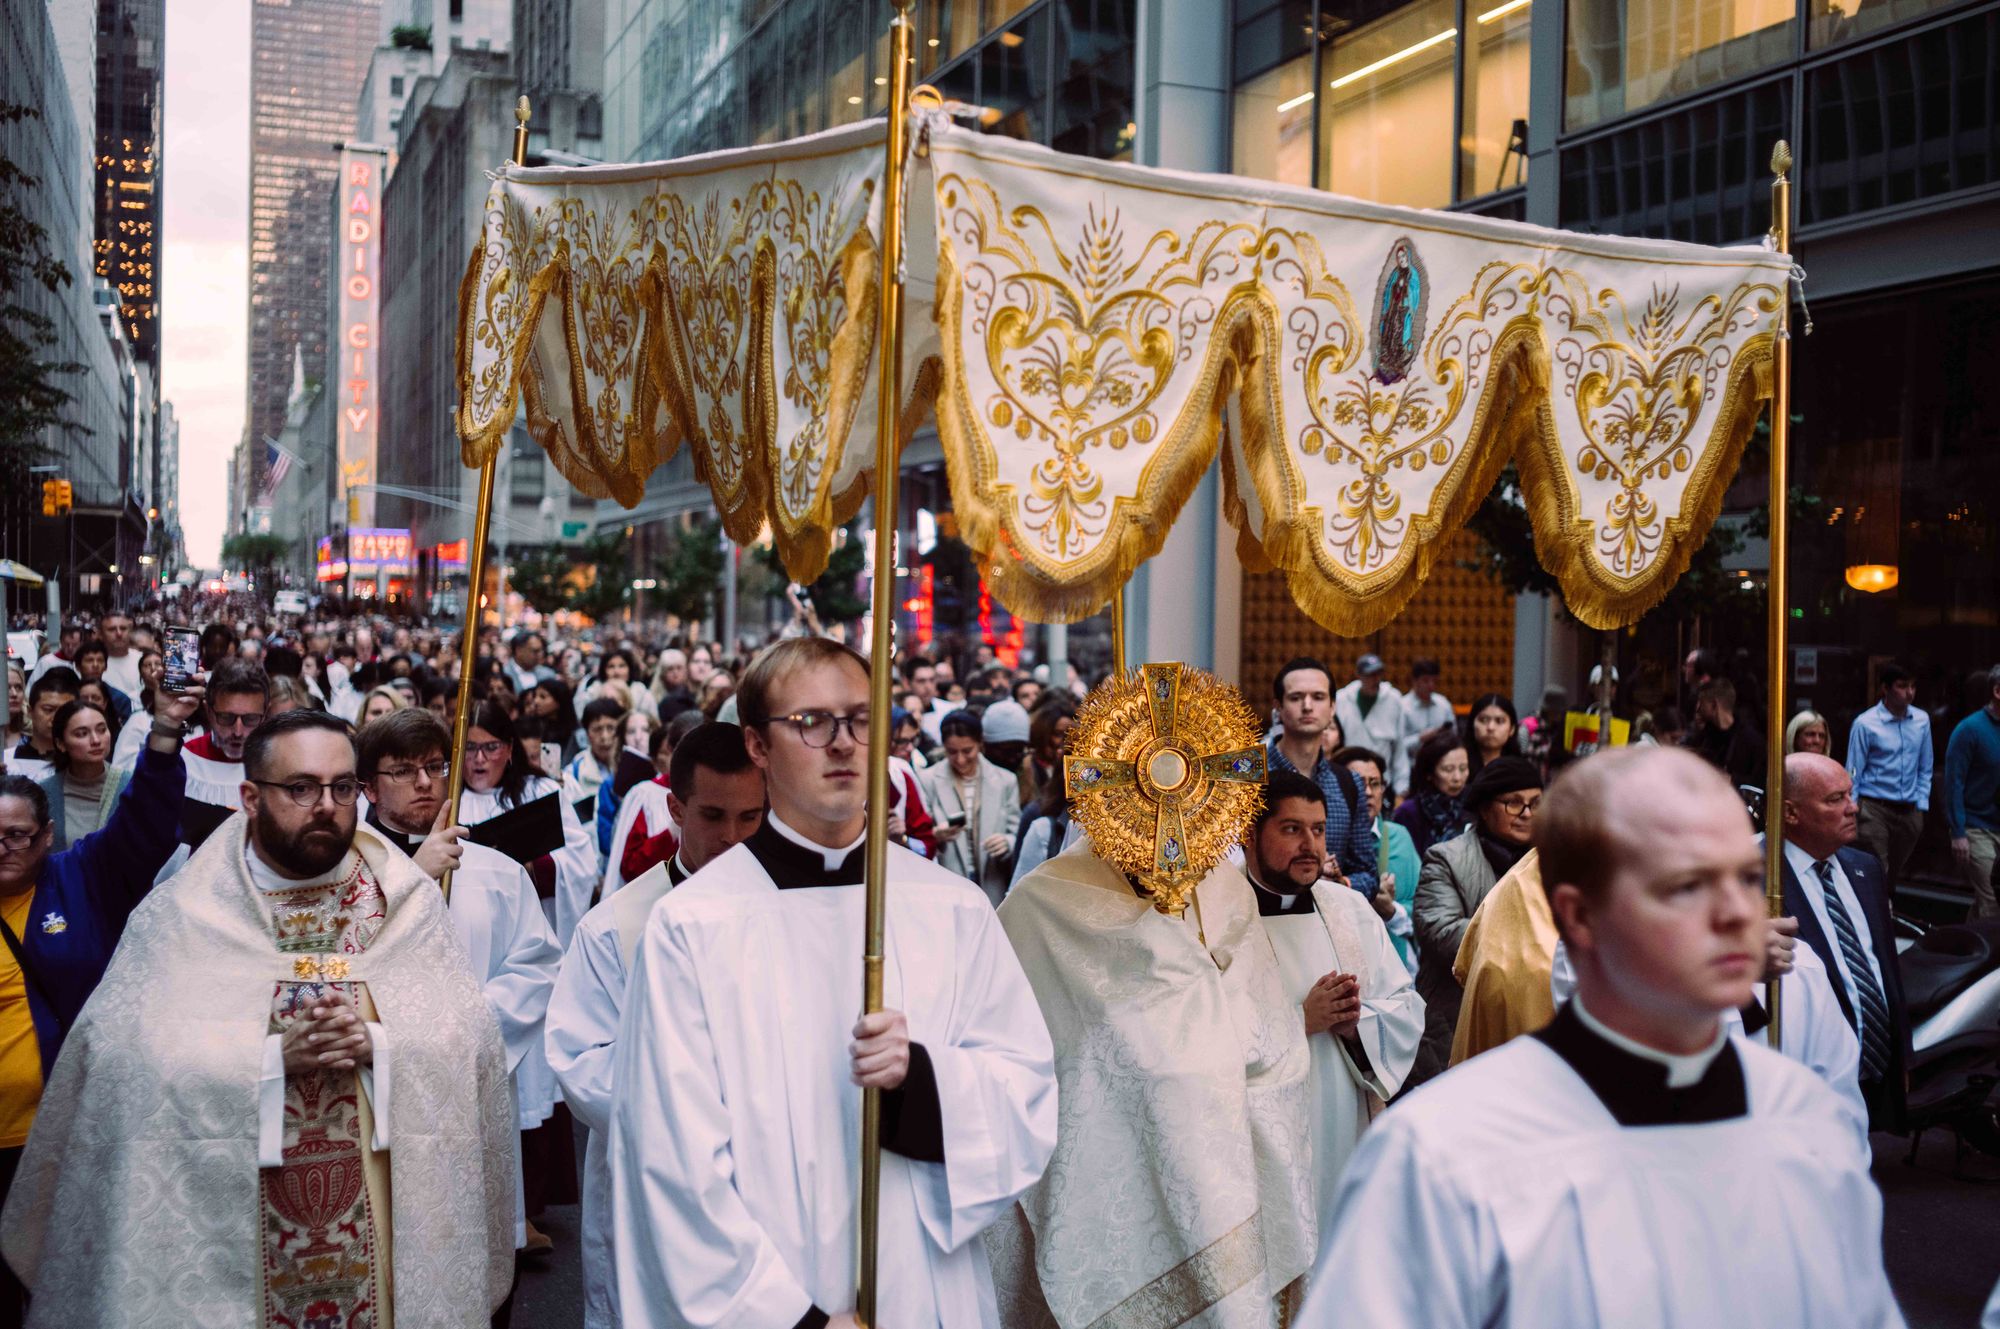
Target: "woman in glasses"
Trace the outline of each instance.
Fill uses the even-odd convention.
[[[592,833],[584,827],[556,781],[541,773],[522,746],[515,721],[497,704],[482,701],[467,728],[465,786],[456,823],[471,827],[506,814],[513,819],[501,848],[528,869],[560,942],[565,945],[577,922],[592,904],[599,875],[598,854]],[[558,815],[562,840],[552,845],[553,835],[533,828],[558,824],[550,815]],[[552,808],[540,805],[543,799],[552,800]]]
[[[1427,1006],[1426,1031],[1410,1083],[1418,1083],[1444,1069],[1449,1057],[1464,992],[1454,970],[1462,940],[1477,909],[1499,880],[1528,853],[1543,781],[1537,764],[1525,758],[1504,756],[1487,763],[1465,787],[1462,800],[1471,825],[1465,833],[1432,847],[1425,855],[1415,897],[1414,921],[1419,957],[1417,987]]]

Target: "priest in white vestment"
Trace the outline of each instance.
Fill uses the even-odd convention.
[[[1346,1164],[1369,1121],[1399,1090],[1414,1060],[1424,1027],[1424,1005],[1379,915],[1360,893],[1341,883],[1323,880],[1325,802],[1317,784],[1295,772],[1273,770],[1267,782],[1265,804],[1244,840],[1245,865],[1256,894],[1258,911],[1275,951],[1288,999],[1302,1011],[1312,1063],[1313,1158],[1318,1219],[1325,1226]]]
[[[357,736],[358,770],[369,804],[367,823],[434,880],[451,872],[449,911],[500,1031],[521,1131],[532,1129],[547,1120],[560,1093],[543,1051],[544,1022],[562,956],[526,871],[505,854],[463,839],[463,827],[440,826],[447,790],[450,735],[438,718],[426,709],[404,708],[372,720]],[[526,1244],[525,1194],[516,1184],[516,1247]]]
[[[1200,883],[1184,916],[1168,916],[1083,839],[1016,882],[998,911],[1055,1040],[1062,1109],[1054,1160],[1009,1224],[989,1236],[1005,1322],[1013,1329],[1052,1324],[1071,1329],[1100,1324],[1266,1329],[1281,1323],[1312,1260],[1315,1229],[1310,1121],[1311,1061],[1299,1008],[1291,1001],[1249,883],[1238,868],[1223,862]]]
[[[1791,1059],[1729,1031],[1724,1015],[1747,1004],[1764,966],[1767,937],[1760,852],[1734,790],[1711,766],[1683,750],[1637,747],[1593,755],[1565,770],[1542,801],[1534,831],[1544,883],[1576,973],[1576,993],[1545,1029],[1467,1061],[1416,1092],[1373,1125],[1349,1167],[1302,1324],[1469,1329],[1499,1326],[1710,1329],[1719,1325],[1901,1326],[1882,1262],[1882,1202],[1846,1108],[1817,1076]]]
[[[861,1086],[883,1091],[878,1324],[901,1329],[1000,1327],[979,1234],[1039,1178],[1055,1141],[1056,1097],[1048,1032],[990,905],[974,886],[891,844],[881,1012],[854,1020],[862,992],[863,876],[870,695],[866,662],[828,638],[796,638],[772,646],[745,673],[737,694],[749,754],[765,774],[771,810],[757,834],[707,865],[659,902],[644,927],[614,1052],[610,1142],[618,1304],[626,1326],[854,1325]]]
[[[756,832],[763,822],[766,799],[762,773],[750,760],[739,726],[706,722],[675,746],[670,765],[671,786],[687,794],[669,793],[668,804],[684,834],[674,858],[643,873],[585,915],[572,938],[547,1012],[546,1055],[573,1115],[588,1128],[582,1189],[581,1236],[585,1329],[610,1329],[620,1323],[616,1306],[609,1150],[613,1066],[628,977],[644,928],[654,906],[672,888]]]
[[[484,1328],[512,1276],[512,1108],[499,1033],[433,882],[355,819],[359,782],[346,725],[319,712],[296,711],[269,720],[246,745],[243,808],[135,911],[116,956],[57,1060],[0,1227],[0,1246],[32,1294],[30,1326],[198,1325],[205,1329],[296,1329],[308,1325]]]

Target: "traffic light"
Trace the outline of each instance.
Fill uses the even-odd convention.
[[[73,492],[71,482],[66,479],[58,479],[57,483],[57,502],[59,510],[67,512],[73,507]]]
[[[58,511],[58,482],[53,479],[45,479],[42,488],[42,512],[45,517],[54,517]]]

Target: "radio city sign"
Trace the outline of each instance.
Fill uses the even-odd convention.
[[[342,146],[336,216],[338,232],[338,312],[337,343],[331,356],[337,411],[341,472],[345,486],[371,484],[377,479],[378,429],[378,336],[380,301],[380,204],[389,162],[388,149],[366,145]],[[349,507],[349,520],[365,526],[373,519],[373,494],[353,494]]]

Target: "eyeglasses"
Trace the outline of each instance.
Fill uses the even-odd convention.
[[[0,851],[15,853],[29,846],[40,833],[43,828],[38,827],[34,830],[26,831],[13,831],[0,834]]]
[[[1524,799],[1516,797],[1504,797],[1495,800],[1496,805],[1510,816],[1518,819],[1533,815],[1542,799],[1538,796],[1533,799]]]
[[[821,749],[831,746],[840,728],[845,725],[852,742],[859,746],[867,746],[870,740],[870,715],[866,712],[844,715],[822,710],[812,710],[772,718],[765,723],[784,723],[794,728],[803,744],[810,748]]]
[[[379,777],[396,783],[413,783],[420,773],[428,777],[433,781],[443,781],[449,776],[449,762],[437,761],[426,764],[392,768],[386,767],[380,768],[377,773]]]
[[[330,795],[335,804],[348,807],[355,803],[360,792],[360,785],[357,779],[348,777],[328,783],[308,780],[299,780],[287,782],[252,781],[259,786],[283,790],[297,806],[309,808],[316,806],[324,793]]]
[[[215,712],[211,715],[216,729],[239,728],[252,731],[263,723],[265,716],[261,713],[239,713]]]
[[[467,742],[465,749],[467,755],[488,758],[496,756],[507,750],[509,745],[502,741],[495,740],[477,743]]]
[[[1386,782],[1380,776],[1361,777],[1361,782],[1364,788],[1370,791],[1380,790],[1386,788]]]

